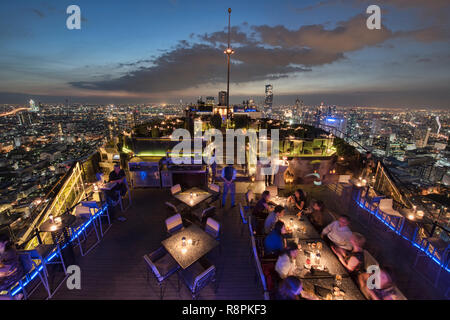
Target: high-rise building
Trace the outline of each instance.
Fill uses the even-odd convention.
[[[214,106],[215,104],[215,97],[209,96],[207,96],[206,99],[205,105],[208,106]]]
[[[219,106],[226,106],[227,104],[227,92],[225,91],[220,91],[218,96],[218,100]]]
[[[30,99],[29,104],[30,108],[30,112],[39,112],[39,106],[33,101],[35,100]]]
[[[294,121],[297,123],[301,123],[303,119],[303,113],[304,105],[303,101],[301,101],[298,97],[295,102]]]
[[[18,121],[20,126],[29,126],[33,123],[32,118],[30,113],[26,111],[22,111],[24,112],[19,112],[17,113]]]
[[[423,147],[426,147],[428,144],[429,137],[431,132],[431,128],[428,128],[427,131],[423,144]]]
[[[346,133],[348,137],[352,138],[357,135],[357,113],[355,109],[351,109],[349,115],[347,119],[347,131]]]
[[[268,115],[272,113],[273,97],[273,86],[270,84],[269,84],[265,86],[265,104],[264,111],[266,115]]]

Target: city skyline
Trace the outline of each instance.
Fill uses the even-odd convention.
[[[449,71],[450,49],[448,44],[450,29],[448,20],[450,7],[448,1],[440,0],[429,2],[396,0],[376,1],[354,0],[304,1],[300,3],[285,0],[275,6],[269,1],[250,1],[244,4],[236,1],[206,3],[193,1],[188,4],[173,0],[149,4],[143,1],[134,1],[135,5],[94,3],[78,0],[82,15],[82,30],[67,30],[65,22],[68,16],[65,11],[70,2],[64,1],[43,1],[31,3],[2,3],[0,40],[4,44],[0,65],[0,104],[25,104],[30,98],[45,103],[63,103],[67,97],[72,102],[101,103],[170,103],[195,101],[195,97],[211,95],[217,97],[217,93],[226,87],[226,58],[222,50],[226,45],[227,7],[232,7],[232,44],[236,51],[232,59],[230,102],[237,103],[248,97],[263,100],[265,84],[273,84],[274,105],[294,103],[298,95],[307,104],[325,104],[354,106],[450,108]],[[369,4],[379,4],[382,9],[382,30],[368,30],[366,26],[366,9]]]

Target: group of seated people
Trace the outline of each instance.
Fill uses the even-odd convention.
[[[380,267],[379,278],[379,289],[369,289],[367,284],[370,274],[365,271],[364,254],[365,237],[359,233],[352,232],[350,228],[350,218],[344,215],[324,227],[323,220],[324,205],[322,201],[315,201],[309,210],[306,210],[306,198],[303,190],[299,189],[287,200],[292,209],[297,211],[297,216],[300,217],[305,214],[318,231],[321,232],[321,238],[327,243],[362,291],[373,300],[391,300],[395,298],[395,286],[388,267]],[[275,298],[284,299],[315,299],[315,297],[303,292],[301,281],[294,276],[296,268],[296,260],[300,247],[294,242],[286,242],[286,226],[281,219],[285,213],[285,207],[271,203],[269,191],[264,191],[260,199],[254,207],[253,214],[260,219],[264,219],[263,231],[265,235],[264,242],[264,257],[276,257],[275,270],[281,281]]]
[[[4,234],[0,234],[0,292],[4,291],[8,291],[24,274],[22,266],[20,262],[18,254],[8,236]],[[17,296],[22,296],[21,294]],[[7,297],[8,299],[11,297]]]

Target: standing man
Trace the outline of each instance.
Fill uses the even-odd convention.
[[[272,185],[272,175],[271,171],[270,173],[265,172],[265,186],[267,187],[271,185]],[[264,170],[271,170],[271,160],[269,157],[268,162],[268,163],[263,165],[262,167],[266,169]]]
[[[236,168],[235,170],[232,164],[228,164],[227,166],[222,169],[222,172],[221,177],[224,182],[224,188],[222,202],[222,207],[224,207],[226,202],[226,198],[229,191],[230,191],[231,195],[231,208],[235,207],[235,184],[234,182],[236,178]]]
[[[209,161],[209,165],[211,170],[212,182],[214,184],[216,176],[217,170],[217,165],[216,160],[215,149]]]

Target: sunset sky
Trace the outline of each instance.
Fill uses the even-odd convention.
[[[99,0],[53,1],[24,0],[20,1],[0,1],[0,104],[23,104],[30,98],[44,102],[63,102],[66,98],[74,102],[108,103],[137,102],[154,103],[191,102],[198,96],[217,95],[218,91],[226,89],[226,57],[223,53],[226,43],[227,7],[232,7],[232,45],[235,50],[231,74],[231,101],[236,103],[248,98],[260,100],[264,93],[264,84],[271,83],[274,87],[274,104],[292,104],[298,95],[307,105],[323,102],[327,104],[394,107],[433,107],[450,108],[450,0],[350,0],[208,1],[190,0],[140,1]],[[382,30],[368,30],[366,26],[366,8],[371,4],[378,4],[382,9]],[[72,3],[82,8],[82,30],[67,30],[66,25],[66,9]]]

